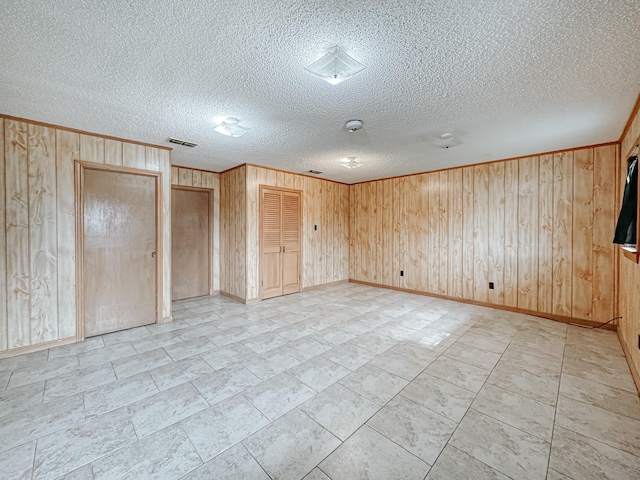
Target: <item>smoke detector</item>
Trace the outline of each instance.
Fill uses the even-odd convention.
[[[444,149],[448,149],[459,145],[463,143],[463,142],[456,138],[453,133],[444,133],[438,137],[433,143],[437,147]]]
[[[364,123],[360,120],[350,120],[346,122],[345,129],[352,133],[362,129]]]

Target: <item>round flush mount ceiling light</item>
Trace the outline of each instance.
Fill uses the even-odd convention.
[[[340,162],[342,166],[349,169],[353,169],[359,167],[363,165],[364,164],[358,161],[357,161],[356,157],[348,157],[340,159]]]
[[[352,133],[362,129],[364,123],[360,120],[354,119],[355,120],[350,120],[346,122],[345,127],[346,130]]]

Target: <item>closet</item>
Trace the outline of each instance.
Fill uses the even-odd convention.
[[[279,189],[261,186],[260,191],[260,297],[264,299],[300,291],[301,267],[301,192],[295,190]]]

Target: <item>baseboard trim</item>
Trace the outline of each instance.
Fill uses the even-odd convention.
[[[529,315],[569,324],[575,324],[583,326],[595,327],[601,324],[601,322],[576,318],[523,309],[473,300],[449,296],[416,290],[403,288],[350,279],[349,282],[359,284],[409,293],[458,302],[501,310]],[[604,329],[617,331],[617,324],[613,323],[602,327]]]
[[[640,396],[640,374],[636,368],[632,358],[631,353],[626,343],[623,338],[620,329],[617,333],[618,335],[619,341],[622,347],[623,352],[631,373],[633,379],[639,396]]]
[[[236,296],[227,292],[221,291],[220,290],[220,295],[238,302],[244,304],[248,303],[247,302],[247,300],[243,298]]]
[[[77,341],[76,337],[74,336],[60,339],[27,346],[21,347],[0,351],[0,359],[5,358],[11,357],[23,354],[31,353],[43,350],[54,347],[59,346],[76,343]]]
[[[301,290],[301,292],[305,292],[314,290],[329,286],[333,286],[336,285],[349,283],[349,280],[340,280],[338,281],[337,281],[321,284],[305,287]]]

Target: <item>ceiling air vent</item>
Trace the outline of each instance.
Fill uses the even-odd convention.
[[[323,172],[315,170],[309,170],[308,173],[316,175],[319,175],[323,173]]]
[[[169,142],[175,144],[184,146],[192,148],[193,148],[199,145],[198,144],[186,141],[173,138],[169,138]]]

